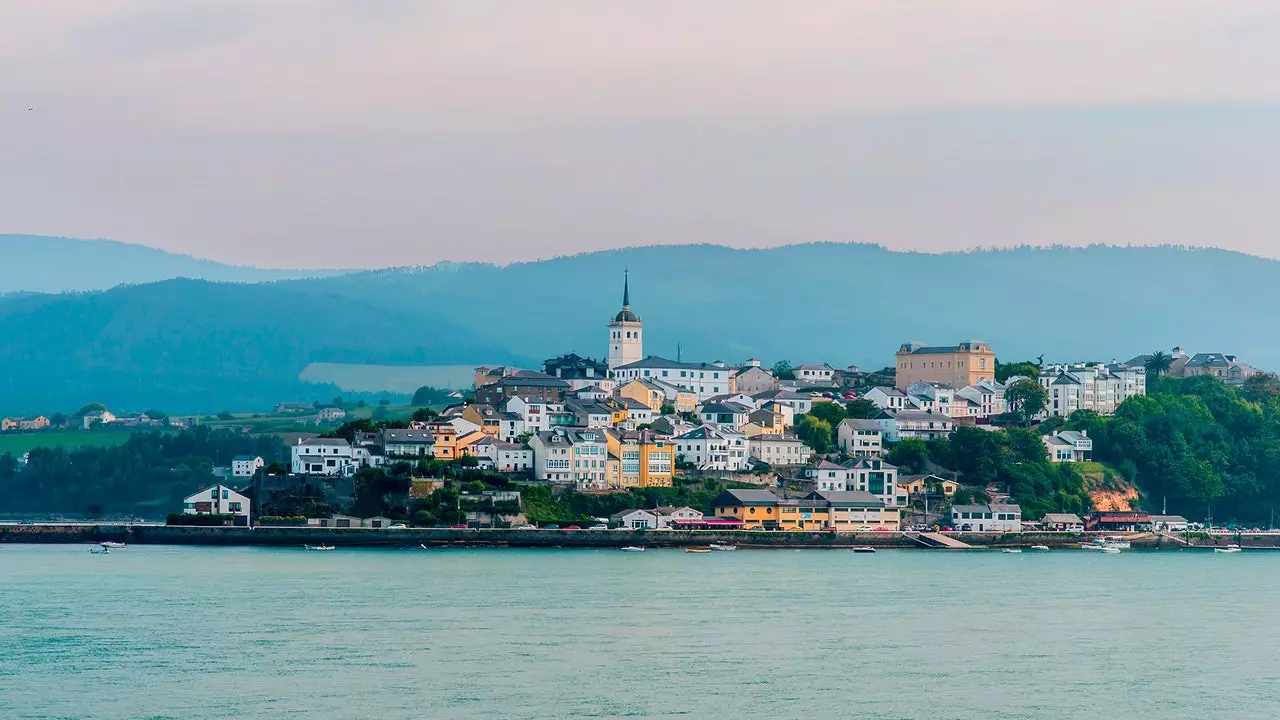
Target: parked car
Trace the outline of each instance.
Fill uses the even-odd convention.
[[[604,524],[597,524],[589,527],[588,530],[609,530],[608,526]]]
[[[972,524],[963,524],[959,529],[963,532],[968,532],[973,530]]]
[[[572,531],[574,531],[581,530],[580,526],[576,525],[570,525],[565,528],[565,530]]]
[[[1065,531],[1070,532],[1084,532],[1084,526],[1076,524],[1077,525],[1069,525],[1065,527]]]
[[[553,530],[560,530],[560,526],[557,524],[550,524],[542,526],[542,529]]]
[[[407,525],[403,523],[395,523],[388,526],[387,529],[396,530],[407,529]]]
[[[877,532],[889,532],[890,530],[891,529],[885,526],[877,526],[873,529]]]
[[[466,524],[454,524],[450,526],[450,529],[469,529],[469,526]]]
[[[536,525],[528,524],[520,526],[516,529],[525,530],[531,530],[538,529]]]

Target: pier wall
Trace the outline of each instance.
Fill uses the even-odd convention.
[[[26,524],[22,525],[0,525],[0,543],[89,543],[109,540],[135,544],[294,546],[305,544],[321,544],[351,547],[452,546],[533,547],[581,547],[614,548],[635,545],[657,548],[729,543],[746,547],[811,548],[923,548],[921,543],[905,534],[894,532],[835,533],[827,532],[733,531],[626,531],[479,529],[377,529],[298,527],[265,527],[251,528],[102,524]],[[959,533],[956,537],[974,547],[1026,547],[1037,544],[1052,547],[1075,547],[1094,538],[1095,533],[1042,533],[1005,534]],[[1280,535],[1191,537],[1191,546],[1210,547],[1238,543],[1246,547],[1280,547]],[[1180,547],[1182,542],[1148,533],[1128,534],[1135,548]]]

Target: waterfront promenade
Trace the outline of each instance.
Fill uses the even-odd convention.
[[[155,524],[72,524],[40,523],[0,525],[0,543],[83,543],[113,541],[138,544],[257,546],[333,545],[343,547],[461,546],[490,547],[620,548],[625,546],[668,547],[674,548],[722,543],[764,548],[853,548],[948,549],[918,533],[888,532],[843,533],[791,531],[679,531],[468,529],[436,528],[379,529],[303,527],[261,527],[251,528],[170,526]],[[1233,544],[1255,548],[1280,548],[1280,534],[1220,534],[1166,535],[1151,533],[1125,533],[1135,548],[1218,547]],[[1074,548],[1106,533],[1031,532],[1002,534],[965,532],[947,535],[975,548],[1047,546],[1053,548]]]

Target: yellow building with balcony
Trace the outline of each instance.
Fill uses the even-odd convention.
[[[675,446],[671,441],[648,430],[623,432],[611,430],[606,433],[607,450],[611,459],[617,458],[616,472],[610,467],[610,486],[619,488],[642,487],[672,487],[675,462]]]

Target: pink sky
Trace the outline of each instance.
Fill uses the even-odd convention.
[[[1273,231],[1280,219],[1280,86],[1267,70],[1280,64],[1280,3],[1248,0],[1132,0],[1124,3],[1027,0],[793,0],[508,0],[98,0],[91,2],[10,3],[0,6],[0,232],[106,237],[242,264],[317,268],[429,263],[441,260],[509,261],[636,244],[703,242],[752,247],[817,240],[849,240],[926,251],[1021,244],[1154,243],[1212,245],[1277,257]]]

